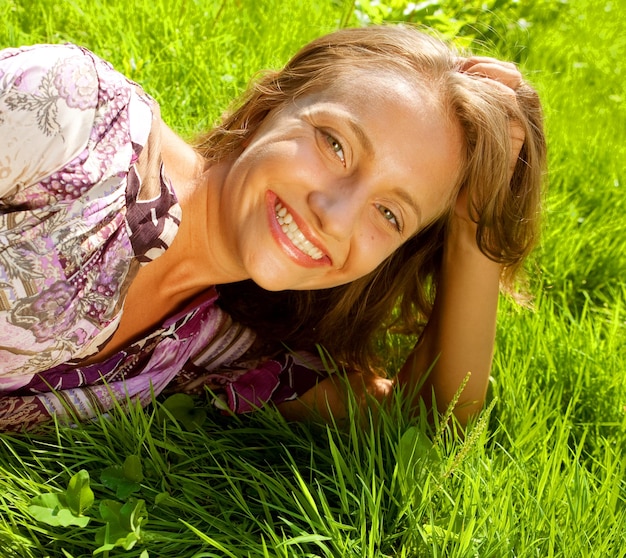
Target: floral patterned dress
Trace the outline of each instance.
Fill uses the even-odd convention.
[[[245,362],[245,355],[255,340],[254,332],[236,323],[218,307],[216,289],[209,289],[178,314],[170,317],[157,329],[101,363],[81,367],[78,362],[97,352],[110,339],[119,323],[126,293],[139,268],[159,257],[175,238],[182,215],[160,155],[160,115],[157,103],[139,87],[89,51],[73,45],[42,45],[0,51],[0,431],[27,428],[56,416],[81,420],[107,410],[117,403],[137,399],[144,405],[167,386],[186,391],[201,390],[206,386],[223,395],[216,401],[235,412],[247,412],[268,401],[279,402],[297,397],[319,380],[320,361],[311,355],[284,354],[283,358],[261,362]]]

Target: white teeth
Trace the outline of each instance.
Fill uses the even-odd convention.
[[[319,260],[323,257],[323,253],[308,240],[299,229],[292,216],[282,204],[277,203],[275,210],[278,223],[281,225],[281,228],[285,234],[298,249],[315,260]]]

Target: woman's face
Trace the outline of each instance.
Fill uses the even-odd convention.
[[[233,160],[220,189],[220,230],[226,231],[229,250],[241,272],[268,290],[328,288],[352,281],[372,271],[406,240],[446,211],[452,201],[461,159],[461,137],[459,128],[443,115],[433,94],[391,74],[372,75],[363,71],[356,71],[326,89],[301,98],[268,115],[239,156]]]

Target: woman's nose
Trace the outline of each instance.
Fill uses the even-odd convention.
[[[358,188],[350,185],[337,185],[327,189],[318,189],[309,194],[309,205],[319,221],[322,232],[338,240],[342,240],[351,236],[363,212],[364,202]]]

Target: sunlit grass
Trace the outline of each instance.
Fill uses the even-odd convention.
[[[148,519],[140,528],[140,540],[128,551],[118,545],[109,556],[208,557],[370,557],[626,557],[626,210],[626,40],[618,14],[626,8],[623,2],[579,1],[537,4],[527,13],[527,49],[521,48],[519,27],[513,45],[502,42],[491,47],[520,60],[545,101],[550,149],[550,167],[544,240],[530,262],[531,288],[535,296],[533,312],[502,300],[490,400],[494,405],[481,426],[461,440],[431,431],[421,421],[407,418],[399,402],[370,419],[341,428],[288,424],[272,409],[244,418],[224,417],[211,410],[201,428],[189,431],[162,411],[133,409],[74,428],[52,426],[33,437],[0,436],[0,553],[1,557],[90,556],[97,548],[96,531],[104,525],[98,507],[103,500],[122,501],[101,480],[103,470],[138,455],[144,475],[133,497],[145,501]],[[0,1],[0,45],[74,41],[92,49],[142,85],[161,102],[164,119],[186,136],[210,125],[257,69],[281,64],[301,44],[350,20],[352,5],[336,2],[222,1]],[[87,470],[95,497],[87,527],[53,527],[35,520],[28,509],[35,495],[64,491],[77,471]],[[392,338],[394,350],[405,343]]]

